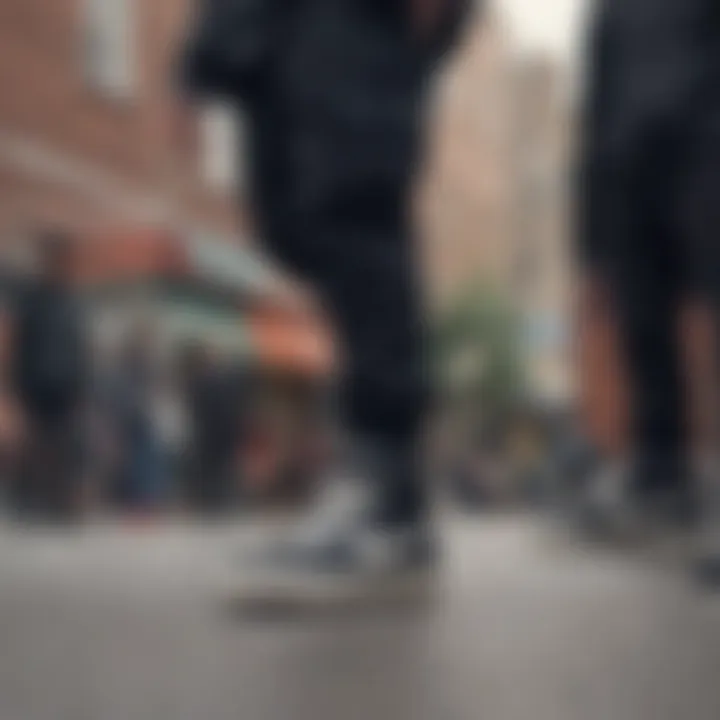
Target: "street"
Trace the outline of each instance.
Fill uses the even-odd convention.
[[[677,569],[637,558],[583,553],[536,521],[523,517],[447,521],[448,557],[441,597],[433,607],[309,619],[244,619],[231,611],[230,599],[238,547],[256,537],[253,528],[205,528],[177,525],[152,530],[100,526],[69,533],[32,534],[7,528],[0,531],[0,720],[454,720],[717,720],[720,716],[720,601],[696,591]]]

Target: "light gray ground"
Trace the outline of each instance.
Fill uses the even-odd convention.
[[[448,559],[441,599],[434,608],[375,611],[330,619],[251,621],[230,613],[227,600],[235,571],[230,560],[238,547],[258,536],[255,529],[210,529],[176,526],[150,531],[130,531],[109,527],[89,529],[75,534],[31,534],[0,529],[0,720],[720,720],[720,601],[696,592],[678,570],[637,559],[582,554],[529,519],[507,518],[475,522],[447,521]]]

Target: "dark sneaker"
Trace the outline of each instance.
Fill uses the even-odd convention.
[[[694,530],[698,522],[700,505],[698,489],[700,482],[697,471],[677,451],[665,454],[656,454],[639,460],[633,469],[631,488],[635,503],[648,520],[661,530],[682,531]]]
[[[429,530],[429,523],[419,522],[389,525],[377,522],[378,494],[367,483],[344,480],[330,483],[312,512],[277,545],[244,565],[234,593],[236,599],[244,608],[260,610],[359,605],[376,601],[408,601],[425,599],[432,588],[434,573],[434,545]]]
[[[413,454],[396,448],[390,449],[377,444],[355,442],[345,460],[344,466],[330,477],[312,510],[277,546],[243,567],[237,594],[240,601],[260,606],[353,604],[386,599],[423,599],[432,584],[434,549],[422,486],[414,482],[419,479]]]
[[[266,558],[263,564],[248,568],[239,583],[235,598],[245,609],[266,610],[280,609],[299,610],[316,608],[351,607],[388,602],[409,602],[420,601],[430,598],[434,584],[434,565],[427,552],[413,548],[416,541],[390,533],[378,532],[368,534],[361,542],[345,543],[310,549],[288,548],[287,552]]]
[[[688,477],[648,474],[646,465],[632,467],[618,463],[614,465],[604,465],[588,482],[581,507],[581,526],[585,534],[595,539],[618,541],[634,541],[694,530],[698,517],[698,503],[694,483],[688,481]]]
[[[694,488],[691,483],[679,483],[673,486],[663,487],[647,490],[639,495],[636,499],[640,512],[660,530],[691,531],[696,528],[700,516],[699,505]]]
[[[593,540],[609,540],[625,534],[632,521],[628,498],[628,473],[626,467],[620,463],[603,463],[596,467],[582,485],[575,500],[574,523],[583,538]]]
[[[708,589],[716,590],[720,589],[720,463],[715,459],[705,459],[699,470],[702,504],[695,551],[694,571],[698,581]]]

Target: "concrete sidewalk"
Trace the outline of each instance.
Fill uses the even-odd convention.
[[[178,525],[137,532],[105,526],[67,534],[0,531],[0,720],[452,720],[718,720],[720,716],[720,602],[694,591],[681,575],[651,564],[622,557],[583,555],[528,518],[501,518],[475,522],[447,521],[448,559],[441,598],[436,607],[414,612],[392,611],[308,621],[249,622],[229,613],[226,594],[238,569],[230,560],[240,546],[260,539],[254,526],[207,528]]]

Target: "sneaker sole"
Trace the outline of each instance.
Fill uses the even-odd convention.
[[[230,592],[230,604],[233,609],[245,613],[270,615],[311,611],[323,613],[338,610],[347,610],[394,606],[425,605],[435,600],[439,593],[439,579],[434,571],[424,570],[395,576],[340,578],[314,577],[310,583],[307,579],[278,578],[250,579]]]

